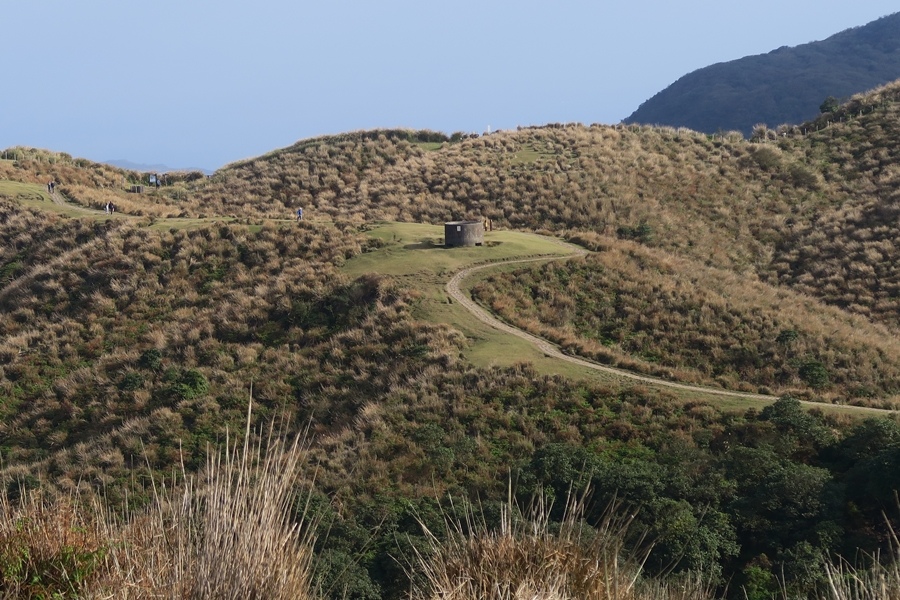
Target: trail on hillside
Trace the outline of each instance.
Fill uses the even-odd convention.
[[[69,200],[60,192],[54,191],[49,194],[54,204],[78,211],[86,214],[95,215],[103,214],[103,211],[96,210],[85,207]]]
[[[481,322],[493,328],[526,341],[536,347],[546,356],[597,371],[643,383],[685,391],[726,397],[773,401],[777,400],[777,396],[727,390],[680,383],[644,375],[609,366],[580,357],[566,354],[554,343],[506,323],[483,308],[461,290],[461,282],[476,272],[505,265],[570,259],[590,254],[584,248],[556,239],[556,243],[567,250],[570,254],[560,257],[551,257],[545,256],[518,258],[482,264],[465,268],[455,273],[445,286],[446,292]],[[80,212],[92,215],[102,215],[103,211],[88,208],[69,201],[59,192],[49,194],[55,204],[76,208]],[[895,411],[850,405],[831,405],[809,401],[800,401],[805,405],[818,407],[831,406],[872,413],[891,413]],[[27,277],[23,277],[0,291],[0,299],[19,289]],[[28,273],[32,277],[39,273],[52,269],[56,263],[66,260],[64,255]]]
[[[468,267],[457,272],[446,284],[446,292],[483,323],[491,327],[529,342],[547,356],[598,371],[644,383],[685,391],[728,397],[772,401],[778,400],[776,396],[726,390],[679,383],[652,377],[605,365],[583,358],[563,353],[556,344],[507,323],[492,315],[461,290],[461,282],[476,272],[504,265],[555,260],[564,260],[589,254],[585,249],[560,241],[560,244],[572,251],[571,255],[559,258],[535,257],[507,260]],[[868,412],[887,413],[894,411],[849,405],[840,405],[841,408]],[[816,402],[800,401],[807,406],[834,406]]]

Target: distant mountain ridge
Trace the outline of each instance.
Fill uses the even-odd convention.
[[[739,131],[748,136],[756,123],[775,127],[785,123],[798,124],[816,117],[824,100],[829,96],[844,99],[900,78],[900,12],[862,26],[843,31],[824,40],[793,47],[783,47],[768,53],[712,65],[687,74],[645,102],[623,122],[686,127],[700,132]]]
[[[212,174],[214,171],[209,169],[197,167],[183,168],[175,168],[160,164],[143,164],[135,163],[124,159],[105,160],[103,163],[123,169],[144,172],[149,172],[164,173],[176,171],[182,172],[185,171],[198,171],[208,175]]]

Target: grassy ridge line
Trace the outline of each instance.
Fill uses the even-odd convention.
[[[581,357],[564,354],[556,344],[508,324],[496,317],[461,291],[461,284],[466,278],[479,271],[503,265],[528,263],[553,260],[555,257],[538,257],[506,260],[467,267],[457,272],[446,285],[446,292],[464,307],[474,316],[487,325],[531,343],[547,356],[578,365],[582,367],[641,382],[677,390],[732,398],[749,399],[770,402],[777,400],[776,396],[733,391],[679,383],[637,374],[629,371],[600,364]],[[895,411],[848,405],[835,408],[858,412],[888,414]],[[803,405],[824,409],[833,407],[816,402],[802,401]],[[569,258],[588,254],[585,250],[572,246],[568,246],[576,251]]]
[[[59,190],[50,194],[43,185],[0,180],[0,197],[5,197],[27,208],[53,213],[72,218],[89,218],[95,220],[124,219],[139,224],[143,218],[143,224],[158,230],[166,230],[171,228],[184,229],[194,228],[210,223],[235,221],[235,217],[215,217],[207,218],[169,217],[155,218],[149,221],[147,216],[130,214],[118,211],[108,214],[104,210],[94,209],[74,202]],[[292,222],[292,219],[277,219],[286,222]]]

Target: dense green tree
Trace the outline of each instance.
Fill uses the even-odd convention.
[[[837,110],[840,105],[838,99],[833,96],[828,96],[819,107],[819,110],[821,114],[831,113]]]
[[[801,364],[798,372],[801,378],[805,382],[811,387],[818,390],[826,387],[829,383],[829,374],[825,365],[820,361],[814,359],[810,359]]]

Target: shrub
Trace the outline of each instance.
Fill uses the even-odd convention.
[[[800,365],[798,373],[802,380],[814,389],[821,389],[825,387],[829,384],[829,374],[827,368],[820,361],[811,359],[806,361]]]
[[[523,515],[511,501],[503,507],[497,527],[489,527],[482,518],[469,513],[462,521],[447,520],[448,538],[442,541],[423,525],[432,547],[430,556],[419,555],[419,564],[413,568],[424,572],[426,584],[413,594],[413,598],[457,600],[522,600],[536,598],[551,600],[623,600],[681,598],[699,600],[710,598],[711,594],[700,578],[685,577],[672,587],[658,581],[640,579],[647,550],[638,539],[637,548],[627,549],[625,539],[634,515],[621,516],[615,504],[609,508],[595,529],[582,520],[584,505],[583,499],[569,500],[562,523],[551,523],[551,507],[539,499],[527,515]]]
[[[174,382],[169,389],[170,393],[174,396],[181,399],[186,400],[192,399],[206,394],[209,388],[208,382],[201,372],[194,369],[189,369],[181,372],[176,378]]]
[[[50,598],[62,600],[78,598],[101,578],[103,564],[109,549],[108,543],[96,521],[87,516],[87,512],[70,499],[51,502],[37,494],[29,494],[15,507],[7,496],[0,497],[0,595],[4,598],[39,599]]]
[[[138,365],[142,368],[155,371],[159,370],[162,365],[162,352],[154,347],[143,352],[139,358]]]
[[[766,171],[774,171],[780,166],[781,160],[778,153],[773,149],[766,147],[762,147],[756,149],[751,155],[756,164],[762,169]]]
[[[840,104],[837,98],[833,96],[828,96],[819,107],[820,113],[824,114],[829,113],[833,113],[839,108]]]
[[[119,384],[119,388],[124,391],[133,391],[141,388],[144,383],[144,378],[139,372],[131,371],[124,375]]]

